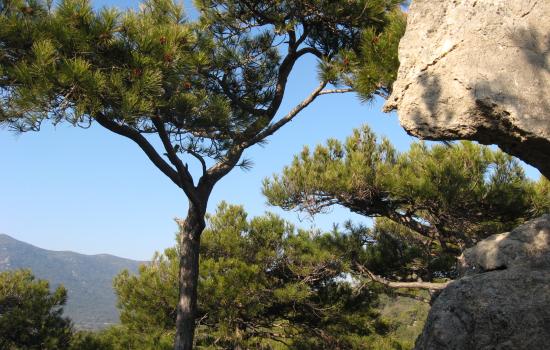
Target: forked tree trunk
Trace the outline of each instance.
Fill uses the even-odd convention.
[[[176,335],[174,345],[174,350],[192,350],[195,326],[195,318],[197,311],[197,294],[199,266],[200,236],[205,227],[204,214],[190,206],[187,217],[184,221],[178,222],[179,226],[180,259],[179,264],[179,301],[177,307],[176,330]]]

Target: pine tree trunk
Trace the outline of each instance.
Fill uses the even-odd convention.
[[[195,318],[197,311],[197,292],[199,269],[200,236],[205,227],[204,214],[190,206],[187,217],[184,221],[179,223],[180,227],[179,237],[180,249],[179,278],[179,301],[177,307],[176,330],[176,335],[174,345],[174,350],[192,350],[195,326]]]

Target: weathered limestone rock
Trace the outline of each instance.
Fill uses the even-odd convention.
[[[520,226],[509,233],[492,236],[466,251],[461,258],[462,270],[465,276],[449,284],[436,299],[431,309],[423,332],[417,341],[415,349],[420,350],[482,350],[496,349],[523,350],[550,349],[550,215],[545,215]]]
[[[385,106],[385,111],[397,109],[401,124],[410,134],[422,138],[436,140],[467,139],[476,140],[485,144],[497,144],[505,151],[518,157],[536,167],[550,178],[550,0],[456,0],[452,1],[414,0],[410,8],[406,33],[399,47],[400,68],[393,92]]]
[[[550,214],[546,214],[539,218],[528,222],[523,225],[518,227],[511,232],[493,235],[480,242],[475,246],[465,251],[459,259],[460,268],[460,273],[463,275],[495,270],[509,269],[513,267],[524,266],[528,267],[533,265],[550,267]]]

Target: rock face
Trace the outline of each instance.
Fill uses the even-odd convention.
[[[465,252],[461,258],[461,270],[464,276],[460,279],[449,284],[436,299],[431,309],[422,334],[417,340],[415,350],[487,350],[491,349],[512,350],[537,350],[550,349],[550,215],[547,214],[523,225],[508,233],[491,236]]]
[[[385,106],[386,111],[397,109],[401,124],[409,133],[420,138],[436,140],[469,139],[486,144],[497,144],[505,151],[518,157],[536,167],[550,178],[550,19],[550,0],[448,0],[444,1],[414,0],[410,6],[406,33],[399,46],[399,57],[401,64],[393,92]]]

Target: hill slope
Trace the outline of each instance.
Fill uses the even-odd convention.
[[[98,329],[118,322],[118,312],[116,308],[116,297],[112,288],[112,278],[123,269],[136,272],[141,262],[105,254],[95,255],[85,255],[68,251],[52,251],[39,248],[17,240],[5,234],[0,234],[0,271],[11,270],[23,268],[30,268],[36,277],[49,280],[52,288],[62,283],[68,290],[68,300],[64,313],[73,320],[77,328]]]

